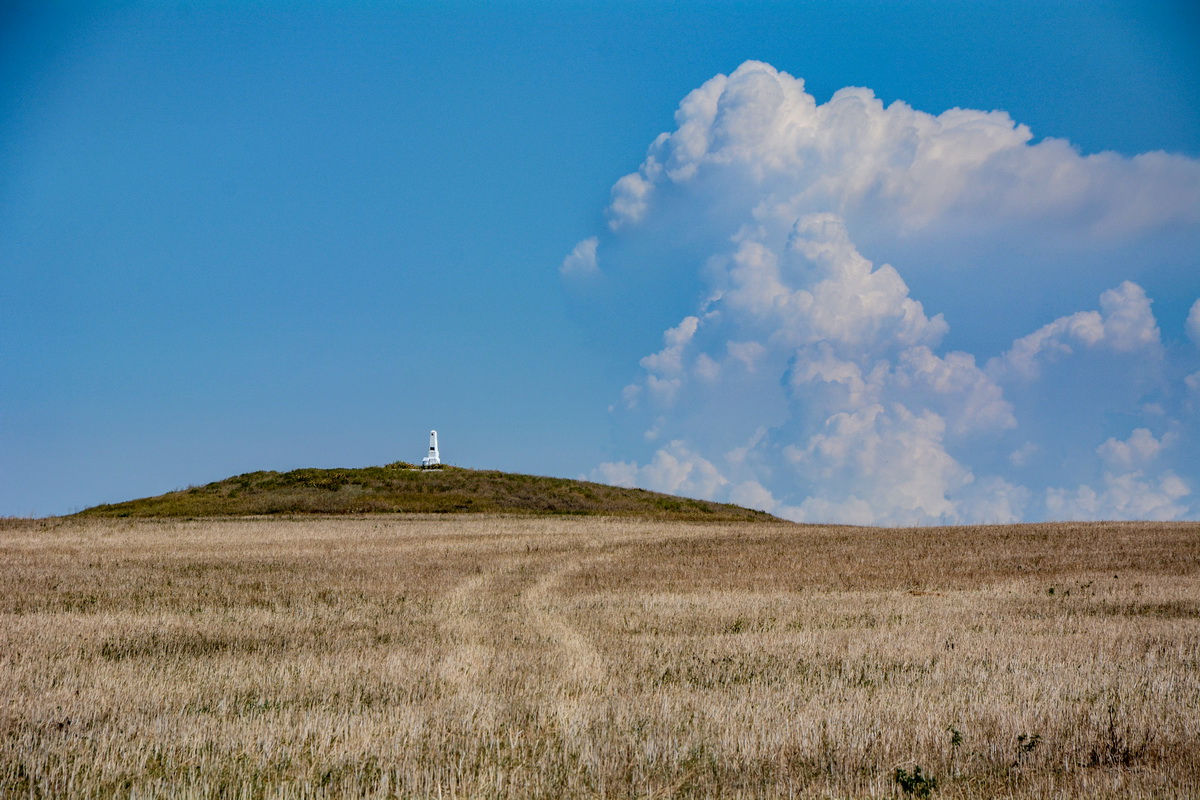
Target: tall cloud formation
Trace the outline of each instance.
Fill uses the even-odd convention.
[[[866,89],[842,89],[823,105],[805,92],[803,82],[762,63],[748,61],[729,76],[719,75],[688,95],[677,110],[675,130],[657,137],[638,171],[617,181],[609,210],[609,230],[579,243],[560,268],[564,282],[580,295],[643,309],[645,318],[690,305],[662,335],[661,348],[640,359],[640,371],[611,407],[625,453],[595,468],[592,479],[755,506],[794,520],[892,524],[994,522],[1048,518],[1171,518],[1197,516],[1200,440],[1200,299],[1177,331],[1164,335],[1142,286],[1119,279],[1094,296],[1095,307],[1069,313],[978,355],[942,346],[951,333],[946,313],[923,306],[897,268],[864,257],[863,240],[877,253],[923,241],[924,254],[953,239],[957,254],[1019,237],[1026,250],[1043,245],[1060,263],[1053,269],[1015,265],[1034,294],[1085,270],[1099,243],[1122,252],[1148,251],[1168,233],[1194,246],[1200,238],[1200,162],[1163,153],[1082,155],[1062,140],[1039,140],[1003,113],[954,109],[933,117],[897,101],[886,107]],[[1006,320],[1003,297],[991,307],[955,308],[959,318]]]

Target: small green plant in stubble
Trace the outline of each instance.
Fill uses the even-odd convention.
[[[906,768],[898,767],[894,770],[893,777],[895,783],[905,795],[923,799],[930,797],[937,787],[937,780],[934,776],[924,773],[920,765],[915,765],[910,773]]]
[[[949,734],[950,732],[950,746],[955,749],[962,745],[963,739],[961,732],[955,726],[951,725],[946,729]]]
[[[1023,733],[1018,735],[1016,739],[1015,756],[1011,766],[1014,768],[1020,766],[1025,758],[1036,749],[1041,742],[1041,736],[1039,733],[1027,734]]]

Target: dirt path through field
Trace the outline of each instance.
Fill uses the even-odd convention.
[[[435,610],[447,644],[437,672],[449,691],[456,694],[465,714],[491,726],[500,721],[513,704],[531,696],[549,697],[559,730],[579,734],[596,712],[595,696],[604,687],[609,668],[595,643],[573,620],[572,600],[562,593],[563,584],[572,574],[615,557],[628,543],[611,543],[586,550],[531,547],[523,556],[498,560],[480,567],[481,572],[464,579],[444,596]]]
[[[570,574],[614,555],[606,553],[564,564],[553,565],[522,592],[521,602],[530,630],[535,631],[537,640],[546,644],[544,660],[553,667],[553,706],[562,730],[574,735],[584,731],[599,709],[595,697],[603,693],[609,668],[592,640],[569,620],[569,602],[559,591],[564,580]]]
[[[438,677],[449,686],[462,702],[470,706],[469,715],[477,715],[480,722],[490,727],[496,723],[498,704],[492,684],[496,648],[490,639],[495,627],[488,624],[492,619],[498,572],[490,572],[469,577],[449,592],[438,605],[437,613],[446,634],[448,648],[439,665]]]

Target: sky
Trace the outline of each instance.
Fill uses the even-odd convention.
[[[1187,3],[715,2],[11,2],[0,6],[0,516],[48,516],[257,471],[417,461],[435,427],[446,463],[596,480],[750,505],[799,521],[923,524],[1059,519],[1200,518],[1200,102],[1200,12]]]

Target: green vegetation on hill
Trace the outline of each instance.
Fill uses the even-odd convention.
[[[288,472],[258,471],[153,497],[91,507],[76,516],[123,517],[193,517],[314,514],[407,513],[499,513],[637,516],[660,519],[732,521],[737,520],[776,520],[772,515],[735,506],[574,480],[448,467],[437,470],[419,470],[402,461],[384,466],[349,469],[299,469]]]

